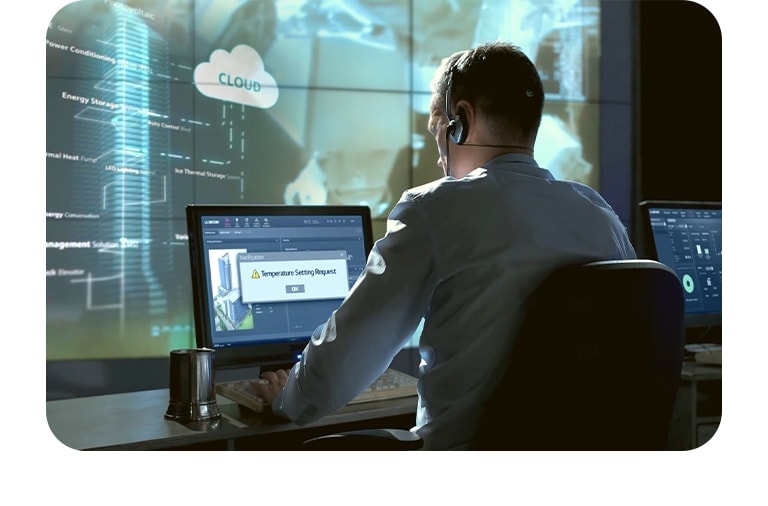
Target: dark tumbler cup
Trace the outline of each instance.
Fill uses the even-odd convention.
[[[183,422],[188,421],[194,422],[215,419],[221,416],[216,400],[214,376],[214,364],[215,350],[207,348],[174,349],[170,353],[170,401],[164,418],[172,419]]]

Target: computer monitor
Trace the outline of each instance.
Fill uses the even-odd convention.
[[[268,369],[288,367],[297,361],[316,327],[325,322],[340,303],[363,271],[372,245],[372,230],[369,206],[344,205],[340,206],[260,205],[187,205],[186,210],[193,292],[196,344],[216,350],[215,369],[252,368]]]
[[[681,281],[685,298],[686,325],[687,329],[721,326],[722,302],[722,215],[721,202],[678,201],[664,200],[648,200],[640,203],[641,218],[645,229],[645,242],[649,257],[671,267],[677,274]]]

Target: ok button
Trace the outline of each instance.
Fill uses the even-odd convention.
[[[286,285],[286,293],[305,293],[305,286],[302,284],[298,284],[294,285]]]

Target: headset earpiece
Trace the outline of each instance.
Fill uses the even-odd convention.
[[[462,144],[466,141],[468,132],[465,128],[463,123],[461,114],[457,113],[449,122],[448,127],[448,133],[451,141],[458,145]]]

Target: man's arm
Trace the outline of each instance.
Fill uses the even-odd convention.
[[[301,359],[289,372],[282,389],[280,373],[264,376],[273,383],[266,390],[279,393],[272,400],[274,413],[300,424],[305,424],[338,410],[373,382],[389,365],[394,356],[412,336],[426,310],[434,284],[433,251],[430,232],[417,204],[404,196],[390,215],[386,235],[376,243],[369,256],[365,270],[342,303],[326,322],[316,330]]]

